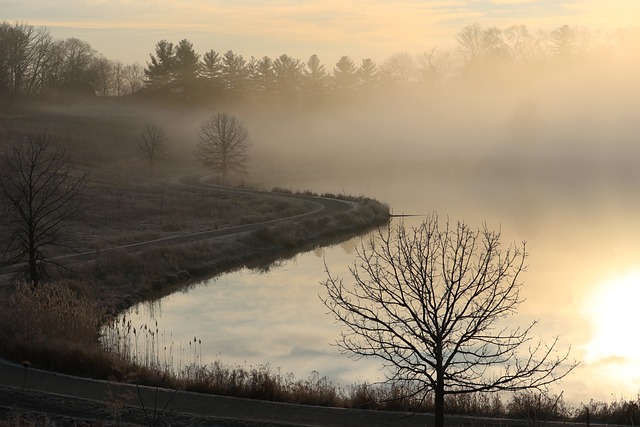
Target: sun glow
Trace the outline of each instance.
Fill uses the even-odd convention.
[[[637,338],[638,318],[638,306],[640,299],[640,271],[635,271],[616,277],[604,283],[602,287],[593,295],[587,306],[587,313],[592,325],[592,337],[586,347],[584,363],[593,364],[606,371],[619,377],[621,382],[635,382],[640,376],[640,342]]]

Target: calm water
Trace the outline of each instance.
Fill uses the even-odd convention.
[[[259,138],[253,157],[252,176],[267,188],[275,186],[371,196],[390,205],[394,213],[424,214],[436,211],[442,219],[462,220],[475,228],[485,223],[492,229],[501,229],[504,242],[526,240],[530,254],[523,291],[526,301],[511,321],[517,326],[540,320],[533,334],[547,340],[559,335],[561,348],[572,347],[572,355],[583,363],[555,389],[576,404],[593,398],[608,401],[614,398],[635,398],[640,388],[640,345],[637,336],[637,309],[640,298],[640,201],[638,197],[640,174],[635,165],[640,156],[632,135],[637,135],[638,114],[608,115],[608,121],[596,121],[586,113],[555,120],[560,111],[550,111],[533,130],[523,127],[514,135],[502,121],[487,118],[456,127],[448,118],[440,128],[432,111],[427,119],[416,112],[393,121],[373,121],[365,114],[309,122],[284,128],[276,122],[248,117],[246,122]],[[243,270],[211,279],[187,292],[168,296],[151,307],[143,304],[125,313],[136,325],[158,321],[158,329],[176,343],[188,343],[194,336],[201,340],[203,362],[219,361],[247,366],[267,364],[305,379],[313,369],[339,382],[380,379],[380,364],[374,360],[352,361],[331,345],[340,333],[318,296],[323,293],[324,259],[333,271],[349,280],[348,266],[354,261],[353,240],[344,244],[299,255],[266,274]],[[282,148],[277,141],[307,141]]]
[[[471,199],[475,207],[463,215],[466,193],[437,200],[433,197],[413,198],[407,203],[390,204],[411,213],[425,213],[433,206],[450,205],[446,211],[451,219],[462,218],[469,224],[480,226],[485,219],[489,227],[502,230],[505,241],[526,240],[530,254],[523,292],[527,300],[512,321],[521,324],[540,319],[535,335],[548,339],[559,334],[563,348],[571,344],[574,357],[583,360],[581,367],[559,385],[558,390],[564,390],[566,397],[578,403],[592,398],[608,400],[614,397],[634,397],[640,388],[640,354],[636,343],[637,323],[635,317],[640,285],[637,244],[640,233],[634,225],[636,204],[614,199],[600,203],[585,211],[581,203],[569,200],[553,206],[541,203],[523,217],[519,206],[514,206],[498,215],[495,210],[518,194],[489,192],[481,204]],[[141,304],[124,314],[136,324],[158,322],[158,328],[178,346],[187,344],[194,336],[201,340],[201,350],[204,363],[216,360],[247,367],[268,364],[284,373],[292,372],[299,378],[305,378],[314,370],[340,383],[380,380],[380,364],[374,360],[354,361],[341,354],[332,344],[338,336],[340,326],[335,324],[320,300],[325,261],[332,271],[348,279],[348,266],[355,260],[354,248],[358,238],[335,246],[301,254],[266,273],[243,270],[208,280],[186,292],[171,295],[152,305]],[[474,191],[492,183],[471,182]],[[421,194],[418,188],[411,195]]]

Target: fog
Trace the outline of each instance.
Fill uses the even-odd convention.
[[[425,215],[435,211],[442,217],[501,230],[505,241],[527,241],[530,253],[524,291],[526,301],[512,321],[521,325],[540,319],[536,336],[549,340],[559,335],[563,348],[572,347],[572,355],[584,363],[555,390],[564,390],[572,402],[634,396],[640,376],[639,348],[633,342],[635,323],[631,317],[614,316],[620,310],[633,311],[624,301],[638,296],[629,290],[640,286],[637,243],[640,231],[635,224],[640,206],[636,191],[640,182],[638,137],[640,86],[632,71],[637,63],[618,65],[595,62],[537,72],[529,70],[509,73],[485,72],[480,79],[456,78],[444,86],[426,88],[411,82],[372,98],[317,107],[264,109],[245,107],[232,109],[244,122],[252,137],[250,173],[242,183],[267,189],[275,187],[370,196],[389,204],[394,213]],[[282,362],[309,364],[313,357],[327,357],[328,348],[304,352],[298,347],[299,331],[311,326],[299,320],[297,334],[288,327],[259,326],[290,354]],[[195,137],[193,131],[213,110],[203,110],[185,115],[181,127],[174,130],[184,152],[190,152]],[[220,355],[236,354],[236,350],[269,364],[274,353],[255,353],[248,339],[217,350]],[[288,293],[285,283],[316,283],[324,277],[321,269],[308,276],[274,280]],[[242,337],[246,328],[229,329],[217,318],[216,325],[229,336]],[[306,304],[317,304],[317,289],[310,286]],[[630,274],[632,287],[622,288],[615,281]],[[338,261],[348,265],[354,255],[347,252]],[[249,276],[248,282],[262,281],[260,277]],[[244,305],[256,304],[241,297]],[[614,317],[617,323],[605,322]]]
[[[623,81],[612,76],[607,78],[581,71],[574,82],[570,78],[529,81],[487,89],[456,89],[402,96],[390,94],[363,104],[336,107],[310,113],[301,111],[249,112],[241,115],[253,136],[254,146],[251,153],[251,180],[265,186],[275,185],[305,189],[305,181],[329,179],[341,188],[312,188],[319,191],[358,193],[367,190],[360,187],[369,175],[393,177],[399,169],[406,173],[426,174],[431,179],[486,182],[495,194],[478,196],[482,199],[496,197],[503,193],[535,201],[539,194],[536,190],[544,190],[546,199],[551,196],[560,205],[569,201],[577,190],[587,191],[599,201],[601,197],[613,197],[635,185],[636,130],[640,113],[633,105],[639,94],[637,83],[631,80]],[[393,206],[406,212],[414,206]]]

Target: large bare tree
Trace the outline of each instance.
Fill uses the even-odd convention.
[[[24,140],[13,144],[0,155],[0,192],[7,212],[6,219],[11,231],[6,251],[7,261],[10,265],[26,261],[25,278],[35,286],[39,285],[44,265],[55,262],[47,258],[46,249],[51,246],[60,244],[59,233],[68,220],[80,213],[81,206],[79,197],[85,186],[88,178],[86,174],[74,175],[62,148],[53,146],[45,134],[26,135]]]
[[[222,182],[227,185],[230,173],[246,173],[247,152],[251,144],[248,131],[241,121],[231,114],[225,112],[216,114],[202,124],[198,130],[197,157],[203,165],[221,176]]]
[[[484,228],[475,232],[463,223],[441,227],[437,215],[430,215],[421,225],[407,230],[401,222],[394,232],[391,226],[366,243],[361,243],[356,261],[350,271],[355,283],[346,285],[327,270],[328,279],[324,282],[328,295],[322,299],[330,311],[347,328],[337,343],[341,350],[357,357],[375,356],[383,360],[388,373],[387,380],[405,384],[413,397],[433,397],[435,401],[436,426],[444,426],[445,395],[506,390],[511,391],[542,388],[562,378],[577,365],[568,361],[569,351],[558,353],[556,337],[549,345],[532,338],[531,334],[535,321],[523,328],[512,328],[504,319],[515,313],[522,300],[519,293],[522,283],[519,278],[525,269],[526,249],[513,244],[502,250],[500,234]]]

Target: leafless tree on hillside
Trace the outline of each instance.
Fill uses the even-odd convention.
[[[138,136],[136,142],[137,149],[146,160],[148,160],[151,174],[153,174],[153,170],[154,164],[163,158],[165,154],[167,137],[163,128],[154,124],[146,124]]]
[[[246,173],[247,150],[250,148],[251,142],[248,131],[241,121],[229,113],[218,113],[202,124],[198,130],[198,139],[196,155],[203,165],[221,176],[222,182],[227,184],[231,173]]]

